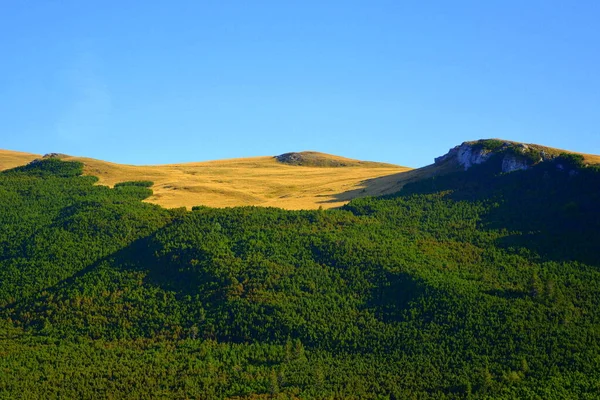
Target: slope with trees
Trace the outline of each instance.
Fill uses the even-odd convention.
[[[567,154],[524,170],[499,175],[496,158],[465,171],[423,179],[388,197],[357,199],[338,210],[292,211],[260,207],[165,209],[141,201],[152,193],[147,182],[128,182],[111,188],[95,185],[95,178],[82,176],[82,164],[49,159],[0,173],[0,320],[0,397],[87,398],[93,397],[256,398],[551,398],[595,398],[600,388],[600,256],[597,252],[600,228],[600,171]]]

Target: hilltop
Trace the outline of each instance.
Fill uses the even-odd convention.
[[[324,153],[312,151],[306,151],[302,152],[295,152],[285,153],[275,157],[275,159],[281,163],[298,166],[317,167],[328,167],[332,168],[339,167],[361,167],[382,168],[397,167],[396,165],[384,163],[368,161],[362,161]]]
[[[499,172],[505,173],[514,171],[527,169],[541,162],[548,161],[560,156],[562,154],[572,154],[581,157],[582,162],[587,165],[600,163],[600,156],[567,151],[535,144],[528,144],[517,142],[498,139],[484,139],[480,140],[464,142],[460,145],[453,148],[446,154],[435,159],[435,165],[441,166],[450,164],[457,168],[467,170],[474,165],[481,164],[486,162],[494,157],[501,158],[501,166]]]
[[[600,164],[600,155],[594,155],[553,148],[535,144],[529,144],[499,139],[482,139],[474,141],[466,141],[450,150],[444,155],[435,158],[432,164],[419,168],[406,170],[396,174],[379,177],[362,182],[363,187],[343,193],[338,196],[338,200],[349,201],[360,196],[363,190],[372,195],[389,195],[401,191],[406,185],[427,179],[460,171],[466,171],[474,165],[484,164],[488,161],[496,160],[500,163],[495,173],[503,173],[527,169],[541,162],[551,160],[563,154],[570,154],[581,156],[584,165]]]

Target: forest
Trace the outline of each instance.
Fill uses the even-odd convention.
[[[498,158],[462,171],[410,183],[393,196],[359,198],[336,210],[292,211],[260,207],[165,209],[142,201],[151,195],[151,182],[122,182],[113,188],[97,185],[97,178],[82,175],[83,164],[50,158],[0,173],[0,398],[87,399],[108,398],[273,399],[597,399],[600,395],[600,167],[585,166],[579,156],[565,154],[521,171],[497,173]]]

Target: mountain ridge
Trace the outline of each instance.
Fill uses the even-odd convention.
[[[153,194],[145,201],[169,208],[185,207],[189,208],[201,205],[214,207],[253,206],[277,207],[287,209],[311,209],[340,207],[355,198],[393,194],[402,189],[406,184],[464,169],[484,162],[494,155],[501,153],[503,158],[501,172],[527,168],[545,158],[550,159],[564,153],[582,155],[585,164],[600,163],[600,156],[557,149],[535,144],[528,144],[500,139],[481,139],[473,141],[466,141],[450,150],[447,154],[435,158],[432,164],[415,169],[391,164],[359,160],[313,151],[288,152],[278,155],[156,165],[132,165],[115,163],[91,158],[52,153],[44,156],[28,153],[0,150],[0,170],[13,168],[43,157],[56,157],[68,161],[78,161],[84,163],[84,174],[98,177],[98,184],[112,187],[119,182],[132,181],[152,181]]]
[[[96,398],[118,393],[128,398],[151,398],[158,393],[168,398],[417,398],[428,399],[503,398],[597,398],[600,376],[598,365],[600,350],[600,256],[597,250],[600,236],[600,166],[585,166],[582,156],[564,153],[503,174],[504,156],[515,153],[511,145],[486,142],[462,147],[472,153],[462,161],[484,160],[465,168],[457,152],[425,168],[404,172],[404,188],[388,196],[355,198],[340,209],[291,211],[270,207],[168,209],[141,201],[152,195],[151,181],[119,182],[109,189],[92,176],[83,176],[83,164],[56,154],[0,174],[0,361],[0,398]],[[363,169],[281,166],[271,157],[267,164],[276,171],[341,171]],[[495,151],[473,155],[479,145]],[[401,181],[389,176],[390,189]],[[381,181],[365,183],[371,191]]]

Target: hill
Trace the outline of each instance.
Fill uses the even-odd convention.
[[[416,398],[429,399],[596,398],[600,384],[600,257],[597,248],[600,238],[600,167],[586,165],[583,156],[559,153],[537,158],[517,143],[465,142],[425,169],[406,172],[414,176],[399,192],[381,197],[357,198],[340,209],[292,211],[262,207],[167,209],[141,201],[152,195],[151,182],[134,181],[109,187],[97,185],[98,177],[82,176],[84,164],[54,156],[0,173],[0,372],[0,398],[261,398]],[[505,165],[519,166],[505,173]]]
[[[384,195],[400,191],[404,185],[426,178],[442,175],[465,167],[454,157],[439,157],[434,164],[415,169],[382,163],[362,161],[316,152],[295,152],[272,157],[257,157],[178,164],[149,166],[139,166],[119,164],[89,158],[59,155],[61,159],[84,162],[84,174],[98,177],[101,185],[113,186],[117,183],[127,181],[152,181],[153,194],[145,201],[169,208],[185,207],[189,209],[197,205],[215,207],[254,206],[269,206],[287,209],[311,209],[340,207],[355,198]],[[25,164],[41,156],[3,150],[0,154],[0,170],[11,168]],[[489,148],[504,144],[511,144],[506,148],[515,148],[524,144],[498,139],[465,142],[461,145],[463,150],[473,148],[476,154],[482,150],[489,153]],[[564,152],[583,155],[585,164],[600,163],[600,156],[567,151],[531,144],[526,149],[552,157]],[[457,155],[459,145],[448,154]]]
[[[582,156],[585,165],[600,164],[600,156],[569,151],[533,144],[527,144],[497,139],[484,139],[476,141],[467,141],[452,149],[445,155],[436,158],[434,163],[424,167],[403,171],[399,173],[368,179],[362,182],[362,186],[336,195],[336,199],[342,202],[347,202],[355,198],[363,197],[363,193],[370,195],[386,195],[396,193],[402,190],[405,185],[427,179],[445,175],[453,172],[465,170],[474,165],[481,164],[494,155],[501,155],[505,162],[504,171],[500,165],[497,172],[508,172],[512,168],[528,168],[539,162],[542,155],[548,160],[563,154],[574,154]]]
[[[387,164],[361,161],[316,152],[296,153],[305,158],[301,166],[278,161],[278,157],[256,157],[203,162],[150,166],[138,166],[118,164],[89,158],[60,155],[60,159],[84,163],[84,174],[99,177],[99,184],[111,186],[124,181],[153,181],[153,195],[146,201],[169,208],[186,207],[201,205],[215,207],[254,206],[270,206],[288,209],[310,209],[340,207],[352,198],[383,194],[383,189],[378,186],[365,185],[365,181],[410,170],[410,168]],[[0,155],[0,166],[5,165],[5,169],[25,164],[37,156],[4,151]]]

